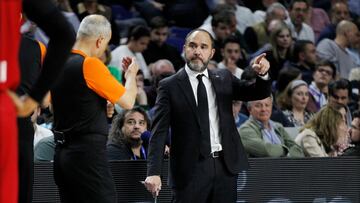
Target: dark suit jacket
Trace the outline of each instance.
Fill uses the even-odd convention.
[[[155,175],[160,175],[163,157],[165,141],[168,133],[168,129],[171,125],[172,132],[171,141],[170,170],[170,184],[173,188],[180,189],[184,187],[191,180],[194,168],[200,157],[199,151],[200,141],[200,126],[199,119],[196,108],[196,103],[193,91],[187,74],[184,68],[174,75],[164,79],[160,82],[158,95],[155,107],[155,115],[153,120],[152,131],[148,155],[148,176]],[[270,80],[266,81],[259,78],[254,82],[250,83],[241,81],[234,77],[228,70],[223,69],[219,70],[209,71],[209,76],[216,95],[216,99],[219,117],[219,125],[224,158],[226,167],[230,173],[235,174],[248,168],[247,158],[236,127],[232,112],[232,100],[240,100],[244,101],[262,99],[270,95]]]

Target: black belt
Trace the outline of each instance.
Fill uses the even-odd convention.
[[[71,138],[69,137],[71,136],[66,133],[59,131],[53,130],[54,138],[55,143],[59,145],[63,145],[67,144],[70,140]]]
[[[218,158],[222,156],[223,156],[223,152],[221,151],[216,151],[211,153],[210,152],[210,157],[214,158]]]
[[[77,139],[78,141],[82,137],[86,136],[86,134],[76,132],[66,132],[53,130],[54,138],[55,143],[59,145],[66,145],[73,141]]]

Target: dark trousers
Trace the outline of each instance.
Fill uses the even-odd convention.
[[[224,202],[229,203],[236,202],[237,195],[236,191],[237,175],[230,174],[226,168],[224,162],[223,157],[214,158],[210,157],[199,161],[194,171],[192,180],[190,182],[184,189],[173,189],[173,202],[180,203],[194,203],[192,202],[201,203],[205,203],[210,202],[215,203],[222,203]]]
[[[73,135],[70,140],[66,140],[66,144],[62,145],[57,144],[54,159],[54,177],[60,193],[61,202],[94,202],[111,203],[116,202],[116,196],[115,187],[108,163],[106,152],[106,143],[107,139],[106,135],[92,134],[86,135]]]
[[[34,128],[32,123],[30,117],[25,118],[18,118],[18,127],[19,131],[18,142],[18,147],[19,179],[19,203],[28,203],[32,202],[32,191],[33,187],[34,169],[34,163],[33,165],[34,157],[33,145],[34,135]]]

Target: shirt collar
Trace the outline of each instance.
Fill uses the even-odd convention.
[[[249,117],[252,118],[259,126],[260,124],[261,129],[267,129],[265,128],[263,123],[256,119],[252,116]],[[269,125],[271,129],[269,130],[275,129],[274,126],[274,122],[271,120],[267,121],[269,122]]]

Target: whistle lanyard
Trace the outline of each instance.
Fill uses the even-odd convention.
[[[145,150],[143,146],[141,146],[140,153],[141,151],[140,159],[142,154],[142,158],[143,156],[146,161],[146,154]],[[133,160],[137,160],[138,159],[136,155],[133,153]]]

